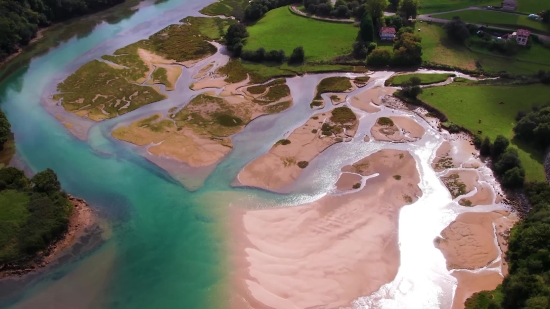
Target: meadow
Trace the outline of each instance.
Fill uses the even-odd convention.
[[[520,158],[526,171],[526,180],[531,181],[545,181],[545,176],[542,161],[542,154],[529,146],[514,140],[513,128],[516,123],[515,117],[520,110],[530,112],[533,106],[538,106],[548,102],[550,95],[550,87],[544,85],[514,86],[465,85],[461,83],[439,87],[427,88],[418,98],[446,114],[451,122],[464,127],[475,133],[482,131],[481,136],[488,136],[493,140],[499,135],[503,135],[510,139],[513,146],[518,147]]]
[[[530,50],[527,49],[512,57],[506,57],[499,55],[493,55],[486,51],[481,53],[471,51],[464,45],[459,44],[449,39],[440,24],[417,23],[414,27],[422,30],[418,33],[422,39],[423,54],[421,58],[425,61],[457,67],[463,69],[476,70],[476,60],[481,66],[482,70],[491,73],[496,73],[504,71],[513,74],[534,74],[541,70],[550,70],[550,61],[547,60],[548,50],[540,45],[534,44]],[[548,65],[527,62],[521,60],[548,62]]]
[[[508,28],[515,30],[522,27],[542,34],[550,33],[550,25],[534,20],[530,19],[525,15],[520,15],[502,12],[483,10],[468,10],[464,11],[433,15],[433,17],[451,20],[453,17],[458,16],[465,22],[485,25],[495,25]]]
[[[339,56],[349,55],[352,50],[352,45],[355,41],[358,34],[359,28],[355,27],[351,24],[334,23],[312,19],[295,15],[290,12],[287,6],[269,11],[264,17],[253,25],[247,28],[250,35],[245,46],[245,50],[255,50],[262,47],[268,50],[278,50],[283,49],[288,56],[292,53],[293,49],[299,46],[303,46],[307,62],[316,61],[329,61]]]

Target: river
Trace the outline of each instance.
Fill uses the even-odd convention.
[[[341,167],[382,147],[382,143],[360,144],[358,136],[353,142],[334,145],[314,161],[299,180],[289,195],[278,194],[247,188],[232,188],[231,184],[238,172],[249,162],[267,151],[281,136],[299,126],[314,113],[309,106],[317,83],[324,77],[335,74],[311,75],[293,78],[288,81],[294,100],[294,106],[281,114],[265,116],[254,121],[233,138],[234,149],[213,171],[206,180],[202,179],[189,190],[167,172],[145,159],[138,148],[111,138],[110,131],[121,122],[128,122],[154,110],[164,109],[193,95],[188,86],[191,73],[187,71],[178,81],[178,89],[167,99],[118,118],[93,125],[86,140],[77,139],[42,104],[55,88],[56,84],[86,62],[150,35],[186,16],[194,15],[210,1],[170,0],[158,4],[146,3],[135,9],[132,15],[111,23],[100,23],[88,33],[61,43],[28,62],[0,83],[0,102],[11,123],[17,145],[17,162],[33,173],[48,168],[55,169],[65,191],[87,200],[102,215],[112,228],[112,235],[96,249],[58,267],[20,279],[0,281],[0,308],[152,308],[226,308],[229,267],[227,260],[227,205],[244,197],[264,200],[263,207],[299,204],[315,200],[329,193]],[[443,255],[432,245],[433,238],[463,210],[452,200],[429,163],[442,139],[440,134],[424,123],[428,133],[422,140],[411,144],[390,147],[410,150],[416,159],[421,175],[422,199],[401,211],[399,234],[402,266],[395,281],[386,285],[376,295],[355,301],[357,307],[374,308],[396,308],[408,303],[407,308],[449,308],[456,281],[446,270]],[[376,118],[366,117],[357,136],[363,135]],[[377,73],[381,81],[390,76],[391,72]],[[384,109],[377,116],[393,114],[391,110]],[[475,211],[495,209],[490,205]],[[432,222],[420,226],[417,222]]]

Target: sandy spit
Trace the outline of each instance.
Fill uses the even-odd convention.
[[[367,185],[357,192],[336,196],[326,196],[317,201],[300,206],[273,209],[247,210],[233,206],[235,242],[232,281],[232,308],[268,308],[285,309],[308,308],[337,308],[350,305],[353,300],[377,291],[382,285],[393,280],[399,267],[398,218],[401,207],[415,201],[421,192],[418,186],[419,178],[414,158],[407,152],[396,150],[381,150],[346,168],[364,175],[380,174],[366,181]],[[399,181],[394,178],[397,173],[403,176]]]

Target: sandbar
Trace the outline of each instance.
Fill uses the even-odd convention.
[[[365,111],[369,113],[373,113],[377,112],[381,109],[371,104],[373,103],[377,105],[382,105],[381,98],[385,96],[393,94],[396,90],[395,88],[381,87],[375,87],[377,88],[372,88],[360,93],[356,95],[351,98],[351,105],[355,107]]]
[[[236,240],[232,278],[232,288],[233,308],[272,308],[279,309],[348,307],[354,299],[376,292],[381,286],[393,280],[397,273],[400,262],[398,239],[398,221],[400,208],[415,201],[422,194],[418,184],[420,180],[414,159],[407,151],[391,150],[381,150],[348,167],[364,175],[379,174],[367,180],[367,185],[360,190],[342,195],[324,197],[317,201],[300,206],[255,210],[244,210],[238,207],[233,207]],[[400,180],[393,178],[395,174],[404,175]]]
[[[353,186],[361,183],[362,178],[359,174],[349,173],[342,173],[335,185],[338,191],[344,191],[354,189]]]
[[[250,163],[238,174],[237,179],[240,184],[246,186],[252,186],[270,190],[278,190],[294,182],[301,174],[303,170],[299,165],[300,162],[304,162],[309,163],[323,151],[332,145],[354,136],[357,128],[357,120],[346,125],[349,129],[344,129],[339,133],[331,134],[331,136],[327,136],[323,134],[322,127],[325,122],[330,123],[331,113],[320,113],[313,116],[304,124],[295,130],[285,139],[291,142],[285,145],[277,143],[265,154]]]
[[[426,130],[412,118],[403,116],[388,117],[393,121],[393,125],[381,125],[378,119],[371,129],[371,134],[374,139],[378,141],[399,142],[413,142],[419,140],[424,134]]]

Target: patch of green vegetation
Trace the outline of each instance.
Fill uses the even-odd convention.
[[[459,202],[459,204],[463,206],[470,207],[472,206],[472,204],[471,200],[465,199],[461,199]]]
[[[301,161],[297,163],[298,167],[302,168],[303,169],[304,169],[310,164],[306,161]]]
[[[272,104],[266,107],[266,111],[270,114],[273,114],[281,112],[287,109],[292,105],[292,101],[283,101],[285,102],[281,102],[273,104]]]
[[[215,120],[219,125],[227,127],[235,127],[239,126],[243,124],[243,120],[238,117],[229,114],[225,114],[222,113],[215,115]]]
[[[270,87],[268,91],[262,98],[268,100],[272,102],[277,101],[281,99],[290,95],[290,88],[285,84],[281,85],[277,85]]]
[[[276,145],[287,145],[291,143],[291,141],[287,139],[282,139],[278,141],[277,140]]]
[[[173,88],[174,86],[168,80],[167,75],[167,71],[165,68],[159,67],[157,68],[156,68],[151,77],[152,77],[154,83],[159,83],[163,84],[168,88]]]
[[[394,122],[388,117],[381,117],[377,119],[377,124],[384,126],[394,126]]]
[[[467,8],[473,6],[483,6],[492,5],[494,6],[501,5],[501,1],[497,0],[421,0],[420,3],[419,10],[421,14],[425,14],[437,12],[445,12],[458,9]]]
[[[358,29],[351,24],[336,23],[332,23],[294,15],[289,11],[288,7],[284,6],[270,11],[261,19],[253,25],[247,28],[250,35],[245,46],[245,50],[255,50],[262,47],[268,50],[278,50],[283,49],[287,55],[291,54],[294,48],[302,45],[305,51],[306,61],[329,61],[339,56],[349,55],[352,50],[352,45],[356,40]]]
[[[452,168],[454,167],[453,161],[451,157],[444,157],[440,159],[439,159],[437,163],[435,165],[436,170],[442,170]]]
[[[323,105],[324,103],[324,101],[320,100],[322,101],[319,101],[315,100],[317,101],[312,101],[310,104],[310,108],[319,107]]]
[[[356,116],[350,108],[346,106],[342,106],[344,107],[338,107],[333,110],[332,111],[332,116],[330,117],[330,121],[339,124],[343,124],[347,123],[354,122],[357,120]]]
[[[7,166],[10,162],[12,158],[16,151],[15,143],[13,133],[9,132],[7,139],[7,141],[3,144],[1,149],[0,152],[0,168]]]
[[[476,70],[476,62],[480,65],[482,70],[491,73],[498,73],[504,71],[514,74],[534,74],[541,70],[550,70],[550,65],[544,65],[518,60],[514,57],[505,57],[493,55],[486,53],[478,53],[470,51],[467,47],[450,40],[442,27],[436,24],[416,23],[415,28],[422,29],[418,33],[422,39],[423,54],[422,57],[423,61],[471,70]],[[517,55],[522,59],[527,59],[531,55],[537,59],[542,58],[538,56],[540,49],[537,47],[532,51],[524,50]],[[537,46],[537,44],[532,45]]]
[[[401,175],[395,175],[392,177],[396,180],[401,180],[402,176],[401,178]]]
[[[343,92],[351,88],[352,86],[349,78],[345,77],[335,76],[337,77],[329,77],[322,80],[317,87],[317,92],[315,97],[316,101],[322,99],[321,94],[329,92]]]
[[[311,132],[314,134],[315,134],[319,131],[317,129],[313,129]]]
[[[19,224],[25,222],[30,213],[26,206],[29,201],[29,196],[24,192],[13,190],[4,190],[0,192],[0,221],[5,222],[11,222]]]
[[[12,167],[0,168],[0,264],[16,260],[44,249],[57,237],[61,235],[67,229],[69,217],[72,211],[72,205],[68,200],[66,194],[61,191],[61,187],[54,172],[49,169],[39,173],[29,180],[23,172]]]
[[[361,186],[361,184],[359,183],[357,183],[353,185],[352,188],[355,189],[359,189]]]
[[[421,85],[425,85],[443,82],[447,80],[450,77],[454,74],[405,74],[403,75],[398,75],[394,76],[387,80],[387,84],[394,86],[400,86],[409,83],[411,78],[415,77],[420,79]]]
[[[406,203],[411,204],[413,201],[412,197],[408,195],[403,195],[403,198]]]
[[[528,111],[534,106],[541,105],[547,102],[550,95],[550,87],[542,85],[514,86],[490,86],[476,85],[468,86],[457,84],[453,84],[443,87],[434,87],[420,95],[418,98],[446,114],[449,120],[472,131],[475,135],[479,130],[483,136],[487,136],[494,140],[499,135],[503,135],[509,138],[512,146],[518,149],[519,156],[526,171],[526,181],[542,181],[546,179],[542,165],[542,153],[514,139],[513,128],[516,123],[515,117],[520,110]]]
[[[442,180],[445,185],[448,189],[453,199],[461,195],[467,194],[466,189],[466,185],[460,180],[460,176],[457,174],[453,174],[447,177],[442,177]]]
[[[57,86],[58,94],[54,95],[54,100],[62,100],[62,104],[66,110],[74,113],[82,117],[87,117],[96,121],[115,117],[134,110],[142,106],[164,99],[165,96],[157,92],[154,88],[137,85],[127,80],[121,72],[124,69],[116,69],[105,63],[97,60],[94,60],[84,65]]]
[[[528,16],[511,13],[493,11],[479,10],[466,10],[464,11],[433,15],[435,16],[433,17],[451,20],[455,16],[459,16],[464,21],[468,23],[483,24],[490,24],[509,28],[515,31],[519,27],[529,28],[536,31],[544,33],[550,32],[550,25],[534,20],[528,18]]]
[[[232,16],[238,19],[242,19],[244,15],[244,10],[248,4],[249,1],[245,0],[220,0],[207,6],[200,10],[200,13],[211,16],[216,16],[220,15],[228,17]]]
[[[257,86],[252,86],[247,88],[247,91],[252,94],[260,94],[264,93],[267,89],[267,85],[255,85]]]
[[[369,79],[370,81],[370,76],[359,76],[354,79],[355,82],[359,84],[364,84],[368,83]]]
[[[502,285],[499,285],[496,290],[490,291],[483,291],[476,293],[474,293],[471,297],[466,300],[465,305],[465,309],[487,309],[491,308],[490,305],[495,303],[499,305],[504,297],[502,290]]]
[[[218,71],[221,74],[226,75],[225,82],[232,83],[236,83],[242,81],[246,79],[249,72],[243,66],[240,60],[231,59],[227,64],[219,68]]]
[[[284,157],[286,158],[281,158],[281,159],[283,163],[284,167],[289,167],[296,164],[296,159],[293,157]]]
[[[218,40],[222,38],[231,24],[237,23],[238,22],[232,19],[212,18],[201,18],[194,21],[198,23],[199,31],[201,34],[210,40]]]
[[[457,83],[465,83],[470,81],[471,80],[461,77],[455,77],[453,81]]]

